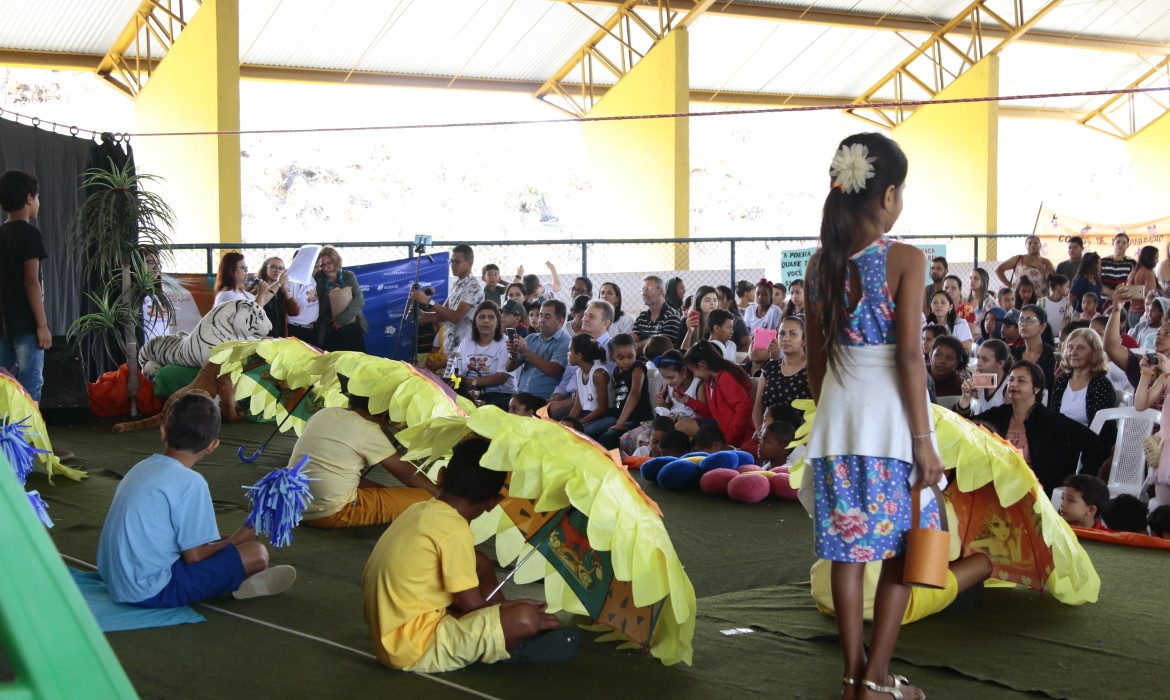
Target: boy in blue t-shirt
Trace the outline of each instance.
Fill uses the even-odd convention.
[[[136,464],[119,484],[99,538],[98,569],[114,601],[152,608],[176,607],[231,593],[238,599],[277,594],[289,588],[295,580],[295,569],[287,565],[268,567],[268,552],[251,527],[242,527],[229,537],[222,537],[218,529],[207,481],[192,467],[217,448],[220,417],[218,404],[205,395],[189,393],[169,406],[161,434],[167,451]]]

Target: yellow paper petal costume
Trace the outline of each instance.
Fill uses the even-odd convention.
[[[1007,507],[1030,495],[1034,499],[1033,511],[1039,519],[1044,541],[1053,554],[1053,570],[1045,583],[1045,588],[1060,602],[1071,605],[1097,601],[1100,588],[1100,579],[1090,559],[1070,527],[1056,511],[1020,452],[1006,441],[948,409],[932,404],[931,409],[941,460],[945,467],[954,470],[955,485],[960,491],[970,492],[988,485],[993,488],[1002,506]],[[793,401],[793,407],[804,411],[806,422],[801,428],[791,446],[806,444],[816,412],[815,404],[810,400]],[[807,462],[803,458],[791,467],[791,482],[799,485]]]
[[[6,415],[9,423],[15,423],[29,417],[28,428],[25,434],[33,446],[48,451],[38,455],[36,463],[52,482],[54,475],[59,474],[73,480],[78,481],[88,476],[85,472],[65,466],[53,453],[47,428],[36,404],[15,378],[0,373],[0,416]]]
[[[429,458],[441,457],[459,439],[473,432],[493,441],[483,460],[483,466],[511,472],[509,492],[513,497],[533,500],[539,512],[557,511],[572,506],[588,517],[587,535],[590,547],[610,553],[615,579],[631,582],[633,605],[648,606],[663,601],[662,611],[651,640],[650,653],[667,665],[682,661],[691,664],[696,611],[696,595],[670,540],[657,505],[644,494],[627,472],[592,441],[554,422],[510,415],[495,407],[481,407],[463,420],[441,418],[398,435],[414,456]],[[511,563],[531,549],[507,515],[498,507],[471,524],[479,542],[494,537],[500,563]],[[542,556],[532,556],[514,576],[519,584],[544,579],[549,611],[563,610],[587,614],[573,592]]]

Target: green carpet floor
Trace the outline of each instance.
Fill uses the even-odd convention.
[[[197,608],[207,623],[108,635],[113,647],[143,698],[310,698],[407,697],[588,698],[617,697],[722,698],[726,697],[839,698],[841,662],[832,621],[817,613],[806,590],[813,542],[808,518],[796,503],[769,502],[751,506],[697,493],[666,492],[651,485],[647,492],[661,504],[676,548],[700,598],[693,666],[666,667],[647,655],[589,641],[574,661],[554,667],[482,666],[430,677],[392,671],[373,662],[361,614],[360,573],[381,527],[326,532],[298,528],[292,547],[274,552],[273,562],[297,566],[298,583],[285,595],[246,601],[227,599]],[[933,616],[904,629],[893,668],[926,689],[931,698],[1160,698],[1170,677],[1168,616],[1170,553],[1088,544],[1101,575],[1103,592],[1099,604],[1073,608],[1024,590],[988,590],[980,608]],[[28,485],[43,493],[57,526],[50,532],[61,554],[94,563],[101,524],[120,477],[135,463],[159,448],[157,430],[116,436],[108,431],[113,421],[93,421],[85,426],[52,428],[54,444],[74,451],[92,477],[79,483],[33,475]],[[254,447],[271,432],[269,425],[239,424],[224,426],[221,448],[198,467],[209,481],[222,530],[235,529],[246,515],[243,486],[256,480],[265,468],[284,466],[294,438],[278,436],[256,467],[239,462],[235,452],[242,443]],[[539,585],[511,588],[508,594],[540,595]],[[333,645],[294,634],[318,636]],[[738,627],[751,633],[725,635]]]

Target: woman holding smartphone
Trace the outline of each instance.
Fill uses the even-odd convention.
[[[996,338],[988,338],[978,346],[976,371],[972,378],[962,382],[960,400],[953,409],[962,415],[969,415],[973,408],[972,400],[978,400],[978,410],[986,410],[1005,404],[1006,378],[1013,365],[1013,359],[1006,343]]]

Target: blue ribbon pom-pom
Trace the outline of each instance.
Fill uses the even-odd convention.
[[[29,473],[33,471],[34,459],[37,454],[47,454],[48,450],[38,449],[28,442],[28,438],[37,434],[27,434],[29,417],[15,423],[9,423],[6,414],[0,427],[0,448],[13,468],[20,483],[25,484]]]
[[[47,512],[48,507],[40,495],[38,491],[34,490],[26,493],[31,506],[39,519],[47,528],[53,528],[53,523]]]
[[[303,510],[313,498],[309,488],[309,479],[302,471],[309,461],[309,455],[305,455],[296,466],[271,471],[251,486],[244,487],[253,506],[245,524],[260,534],[267,533],[274,547],[280,548],[292,542],[292,530],[301,522]]]

